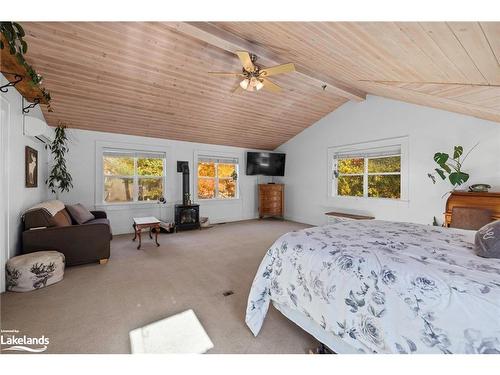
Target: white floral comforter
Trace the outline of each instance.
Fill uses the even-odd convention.
[[[255,336],[259,333],[271,300],[304,314],[330,333],[339,337],[361,352],[398,353],[500,353],[500,259],[485,259],[474,255],[471,232],[414,224],[371,220],[367,221],[350,221],[288,233],[279,238],[267,252],[259,268],[250,292],[245,321]]]

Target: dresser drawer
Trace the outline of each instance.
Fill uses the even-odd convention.
[[[260,198],[261,202],[280,202],[282,198],[281,199],[281,195],[277,195],[273,196],[264,196]]]
[[[264,192],[266,193],[262,196],[266,199],[281,199],[282,193],[281,191],[267,191],[269,192]]]
[[[275,209],[281,210],[281,201],[277,202],[262,202],[261,207],[265,210],[277,210]]]
[[[260,192],[261,191],[263,191],[267,193],[274,192],[281,192],[282,190],[282,186],[280,185],[266,184],[268,185],[259,185]]]

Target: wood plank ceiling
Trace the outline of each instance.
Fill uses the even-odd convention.
[[[43,111],[50,126],[62,121],[74,128],[263,149],[274,149],[350,99],[361,100],[368,93],[461,113],[500,122],[500,23],[316,23],[246,22],[203,24],[161,23],[23,23],[30,48],[26,58],[44,77],[44,85],[51,93],[54,112]],[[237,83],[236,79],[208,75],[208,71],[239,71],[241,67],[233,49],[243,45],[258,54],[264,67],[269,61],[281,63],[295,62],[298,72],[275,77],[274,81],[285,89],[276,95],[265,91],[230,93]]]

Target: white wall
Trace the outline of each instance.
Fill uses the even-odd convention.
[[[2,113],[0,126],[1,134],[0,159],[1,180],[2,188],[0,197],[2,201],[2,217],[6,218],[3,222],[1,234],[2,257],[1,268],[1,290],[4,290],[5,277],[4,276],[5,260],[20,253],[21,244],[20,239],[22,225],[21,216],[24,210],[48,198],[48,191],[44,182],[47,177],[47,152],[43,144],[23,135],[22,97],[14,88],[10,88],[7,93],[1,93],[0,104]],[[38,188],[25,188],[25,145],[37,150],[39,159],[38,170]],[[38,107],[30,111],[29,115],[35,116],[43,119],[43,115]],[[6,79],[0,74],[0,84],[3,85],[7,83]]]
[[[440,197],[450,189],[450,185],[440,180],[434,186],[427,176],[436,166],[433,160],[434,153],[439,151],[451,153],[454,145],[463,145],[466,151],[479,141],[479,146],[472,152],[464,165],[464,171],[470,173],[470,180],[465,184],[484,183],[492,185],[492,191],[500,191],[500,124],[467,116],[369,95],[366,101],[359,103],[349,102],[305,130],[281,146],[277,150],[287,153],[286,175],[282,180],[286,185],[286,196],[285,216],[290,219],[316,225],[323,224],[327,222],[324,212],[334,209],[342,211],[373,214],[377,219],[431,223],[434,215],[442,222],[446,199]],[[408,135],[409,141],[409,200],[405,202],[371,198],[329,197],[327,190],[327,148],[329,147],[389,138]]]
[[[212,223],[250,219],[258,217],[257,208],[257,182],[268,182],[261,178],[245,175],[246,149],[234,147],[212,145],[170,140],[73,129],[68,129],[68,136],[70,140],[67,164],[73,179],[74,188],[68,193],[61,194],[59,198],[68,204],[79,202],[90,208],[101,209],[106,211],[111,222],[113,233],[118,234],[132,232],[132,218],[140,216],[155,216],[168,221],[173,221],[174,204],[182,201],[182,175],[176,171],[176,161],[181,160],[189,161],[191,176],[191,193],[193,197],[193,174],[196,170],[193,166],[195,153],[199,151],[216,155],[229,155],[238,157],[240,162],[239,185],[239,199],[228,201],[201,201],[200,216],[208,216]],[[97,165],[101,162],[96,154],[96,148],[103,144],[145,150],[149,147],[166,152],[167,164],[167,177],[166,192],[167,204],[161,206],[157,204],[115,205],[103,205],[96,196],[96,171],[101,168]]]

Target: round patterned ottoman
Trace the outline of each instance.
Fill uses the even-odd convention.
[[[65,264],[65,258],[63,254],[56,251],[40,251],[13,257],[6,262],[6,280],[7,290],[17,292],[25,292],[44,287],[58,282],[63,279]]]

